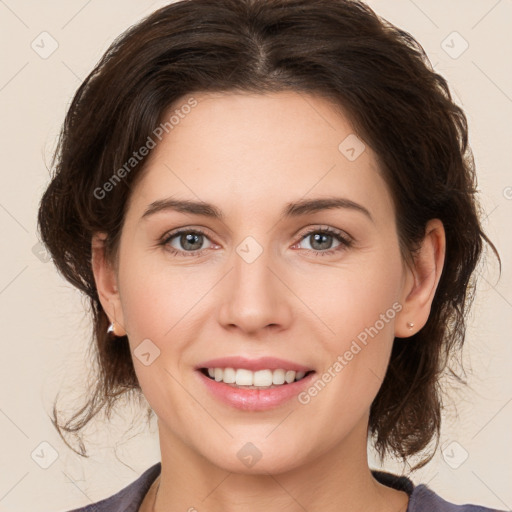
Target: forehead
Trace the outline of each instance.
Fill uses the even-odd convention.
[[[283,203],[308,195],[345,195],[350,199],[368,204],[379,202],[380,206],[392,208],[387,188],[380,174],[374,153],[355,133],[350,121],[327,99],[295,92],[283,92],[268,94],[230,93],[194,93],[195,107],[180,110],[180,105],[186,105],[191,96],[176,101],[162,119],[169,119],[174,115],[174,124],[152,150],[141,179],[133,193],[132,204],[139,214],[149,202],[173,195],[225,205],[223,209],[261,213],[263,206],[267,211],[274,203],[281,208]]]
[[[283,91],[269,94],[263,94],[236,92],[200,93],[193,96],[197,104],[178,119],[172,130],[173,137],[166,137],[169,146],[201,144],[201,150],[206,151],[214,149],[217,155],[224,150],[230,154],[239,149],[257,150],[276,155],[286,149],[290,151],[302,149],[302,154],[319,147],[337,149],[339,137],[354,132],[348,120],[340,111],[341,107],[321,97],[292,91]],[[170,118],[173,112],[183,110],[188,97],[184,97],[174,103],[164,118]],[[225,144],[219,145],[220,139]]]

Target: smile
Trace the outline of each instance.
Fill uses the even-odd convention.
[[[208,396],[220,404],[244,411],[264,411],[278,408],[295,398],[312,383],[316,372],[309,367],[290,361],[271,357],[265,357],[257,359],[250,359],[238,356],[232,356],[204,361],[195,367],[195,373]]]

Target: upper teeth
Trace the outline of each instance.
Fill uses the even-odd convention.
[[[218,381],[222,381],[229,384],[233,383],[237,385],[250,386],[263,386],[280,385],[285,383],[291,383],[304,377],[306,372],[302,371],[297,372],[292,370],[277,369],[275,370],[266,369],[253,372],[246,369],[222,368],[208,368],[208,375]]]

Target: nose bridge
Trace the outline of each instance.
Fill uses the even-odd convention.
[[[284,325],[289,321],[290,317],[289,305],[285,296],[285,288],[271,269],[277,263],[272,256],[273,252],[268,245],[270,240],[266,237],[262,244],[252,236],[248,236],[238,244],[233,252],[232,264],[233,269],[225,283],[220,312],[220,321],[225,325],[236,325],[245,331],[254,331],[269,325]]]

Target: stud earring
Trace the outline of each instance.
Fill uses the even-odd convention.
[[[125,334],[117,334],[116,331],[116,322],[114,321],[112,321],[107,330],[107,334],[113,334],[114,337],[118,337],[120,338],[126,336],[126,332]],[[121,332],[125,332],[124,329],[123,329],[121,325]]]
[[[414,323],[413,322],[409,322],[406,324],[409,330],[413,329],[414,325]]]

